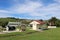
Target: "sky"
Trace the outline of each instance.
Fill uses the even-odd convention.
[[[50,19],[51,17],[55,17],[60,19],[60,0],[0,0],[0,18],[3,17],[3,18],[8,17],[12,17],[26,19]]]

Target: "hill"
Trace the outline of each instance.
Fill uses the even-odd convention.
[[[9,21],[10,22],[20,22],[26,24],[28,24],[32,21],[28,19],[21,19],[12,17],[8,17],[6,18],[0,18],[0,26],[4,26],[3,27],[7,25]]]

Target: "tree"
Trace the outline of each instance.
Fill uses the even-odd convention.
[[[41,18],[39,21],[43,21]]]
[[[1,19],[0,24],[0,26],[5,27],[8,23],[8,21],[2,21]]]
[[[50,22],[52,26],[56,25],[58,28],[60,25],[60,20],[55,17],[51,17],[53,18],[49,19],[49,24]]]
[[[14,17],[7,17],[7,19],[17,19]]]
[[[52,17],[49,21],[50,25],[54,26],[56,24],[57,18],[56,17]]]
[[[55,24],[57,27],[60,27],[60,20],[57,20]]]

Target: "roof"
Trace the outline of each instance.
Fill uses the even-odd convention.
[[[20,24],[20,22],[9,22],[8,24],[10,25],[11,24]]]
[[[40,20],[33,20],[32,23],[33,21],[38,22],[36,23],[43,25],[41,24],[45,24],[45,22]]]
[[[7,26],[17,26],[21,24],[20,22],[9,22]]]

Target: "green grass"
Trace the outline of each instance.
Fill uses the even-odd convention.
[[[52,29],[46,30],[42,32],[39,32],[27,30],[26,32],[18,32],[5,34],[0,34],[0,40],[60,40],[60,28],[55,28],[57,29]]]

